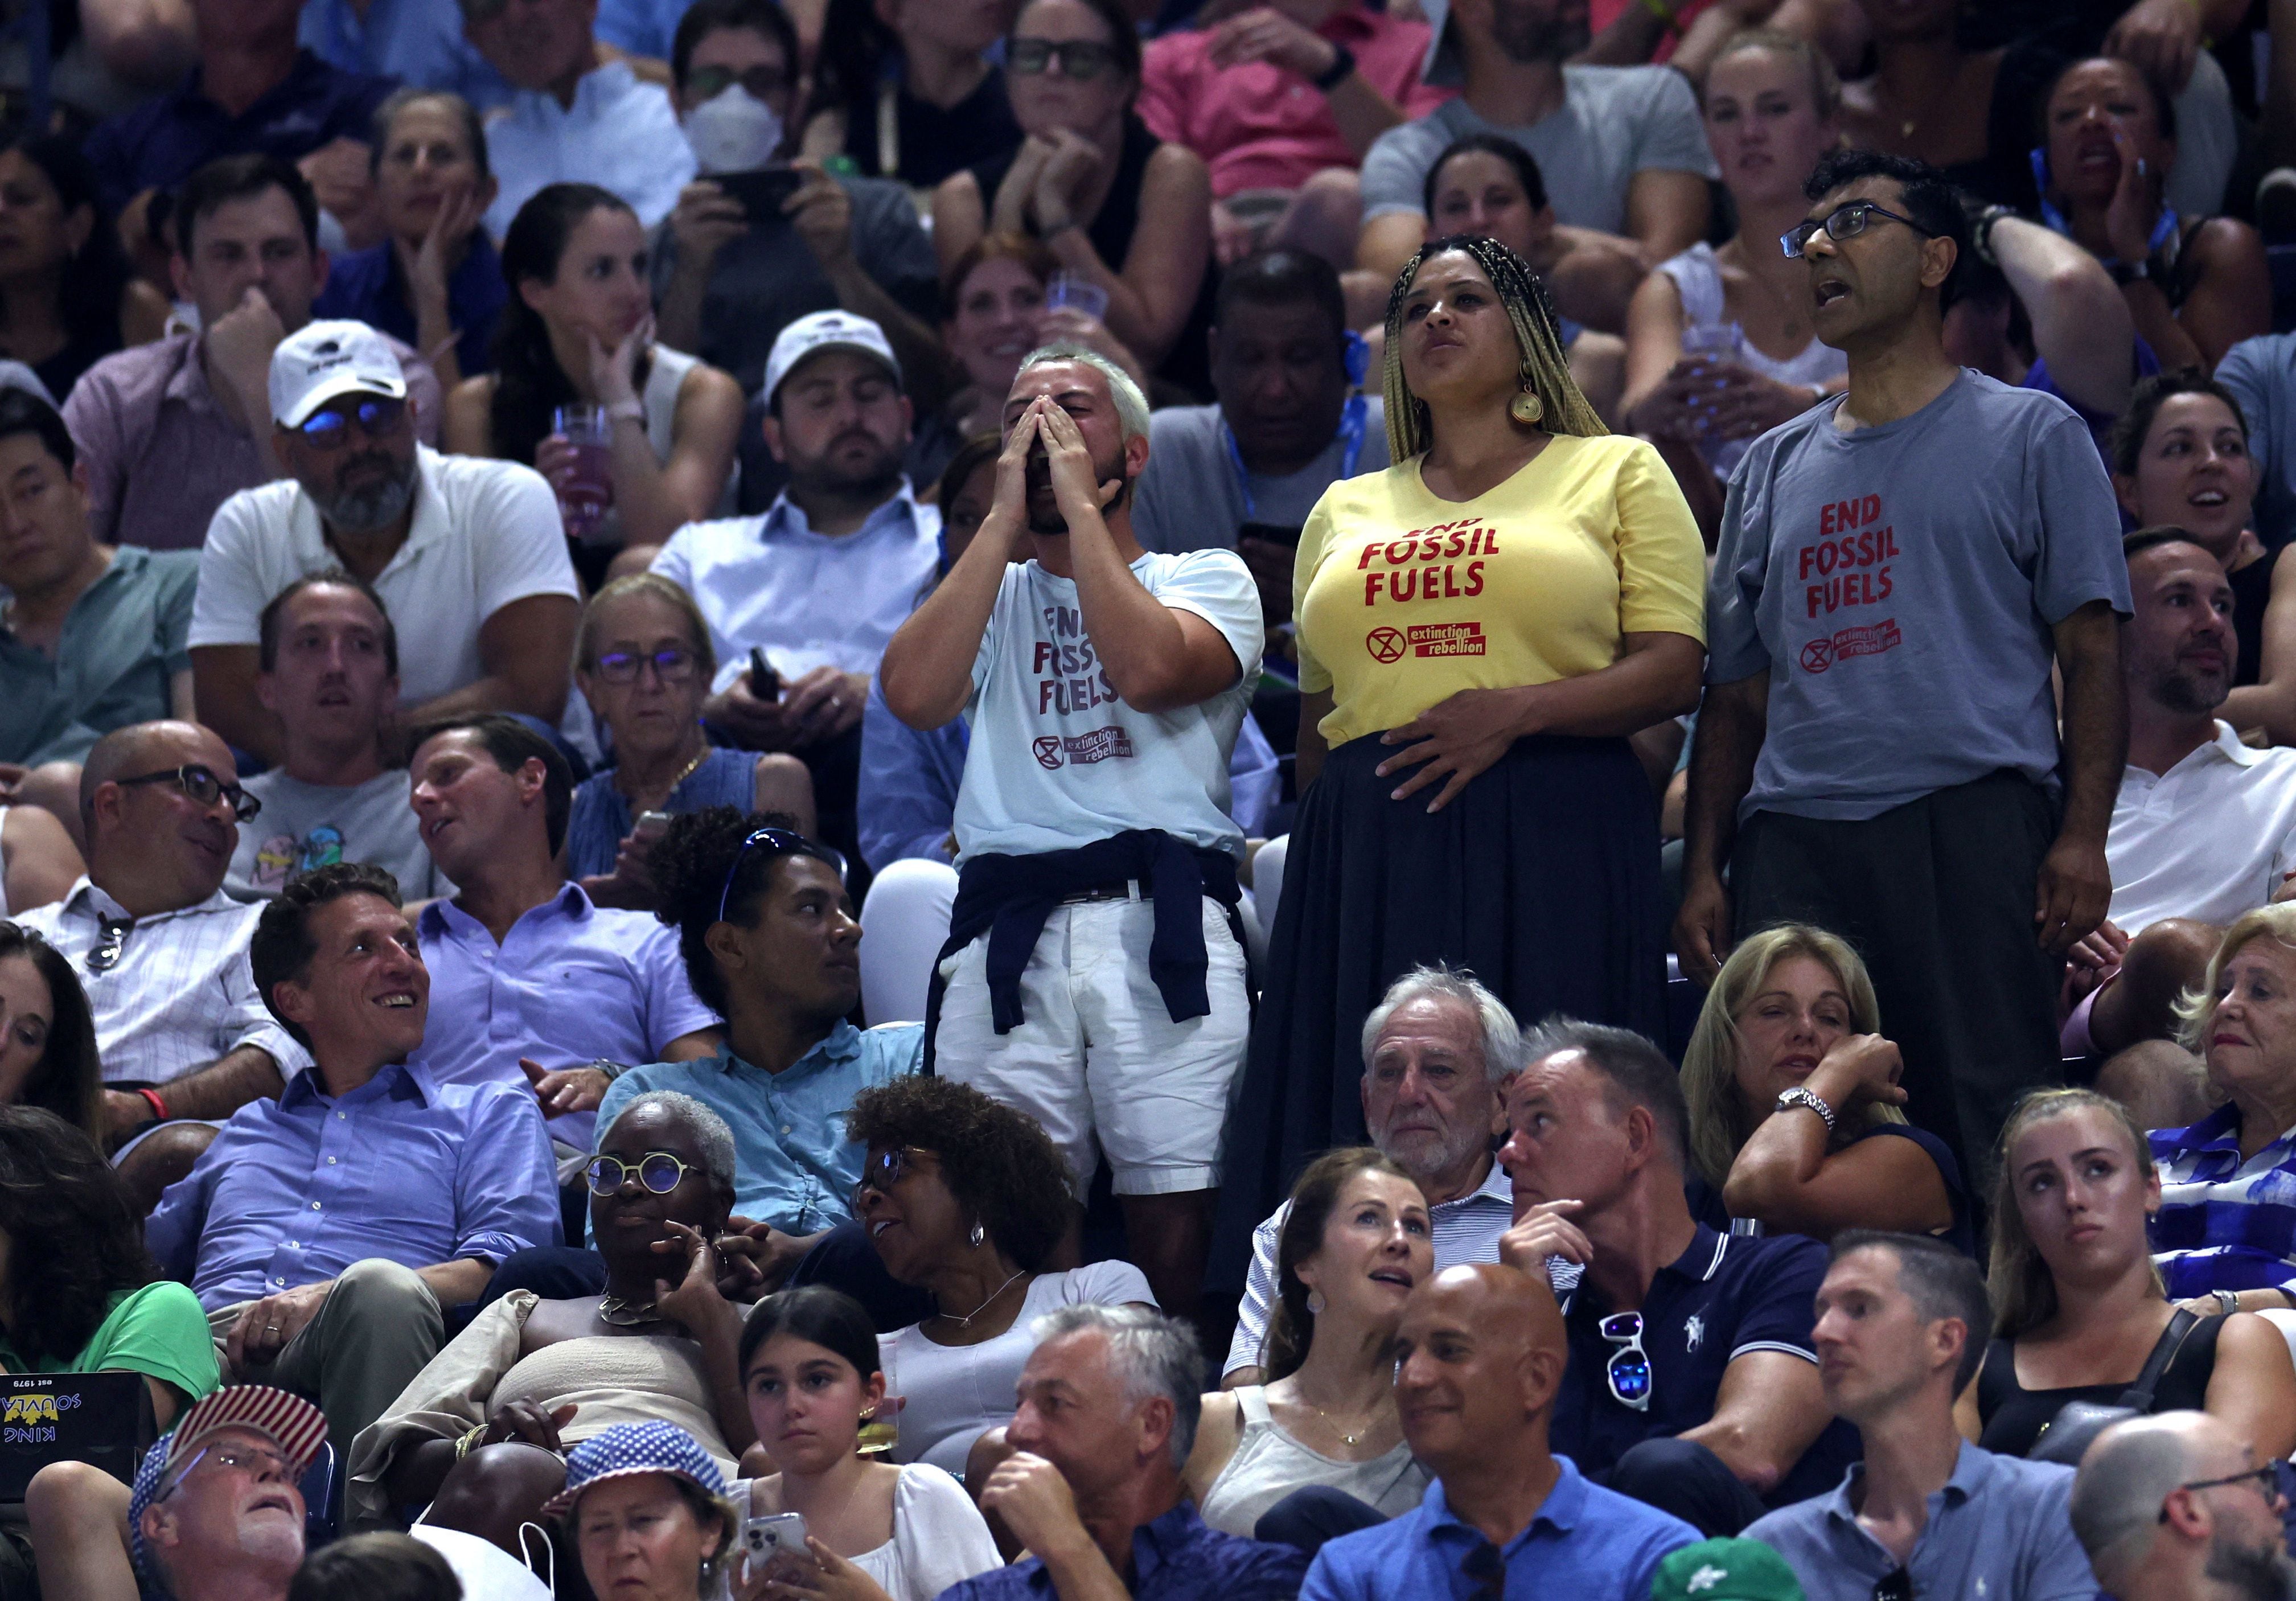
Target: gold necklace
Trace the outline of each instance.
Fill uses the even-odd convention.
[[[696,771],[711,752],[712,746],[705,740],[697,754],[673,777],[664,792],[663,800],[665,805],[679,786]]]

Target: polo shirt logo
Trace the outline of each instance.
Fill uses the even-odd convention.
[[[1702,1317],[1693,1314],[1686,1319],[1684,1327],[1686,1351],[1694,1352],[1700,1348],[1704,1337],[1705,1328]]]

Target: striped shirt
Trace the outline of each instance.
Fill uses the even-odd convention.
[[[66,956],[86,990],[92,1009],[104,1081],[163,1084],[248,1045],[267,1051],[284,1079],[309,1063],[308,1056],[274,1019],[256,991],[248,948],[261,907],[236,902],[220,890],[197,904],[130,920],[116,965],[101,973],[89,969],[88,955],[104,942],[104,923],[127,918],[127,910],[83,875],[61,901],[20,915],[17,924],[43,936]]]
[[[2154,1130],[2148,1137],[2161,1181],[2162,1203],[2150,1227],[2151,1243],[2171,1301],[2204,1295],[2217,1289],[2284,1288],[2296,1298],[2296,1129],[2288,1130],[2244,1162],[2240,1154],[2241,1113],[2229,1103],[2189,1128]]]

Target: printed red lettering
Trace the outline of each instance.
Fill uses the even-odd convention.
[[[1374,605],[1388,576],[1384,571],[1369,572],[1365,579],[1365,604],[1368,606]]]
[[[1417,569],[1406,569],[1390,575],[1389,588],[1391,597],[1398,602],[1409,602],[1416,594]]]
[[[1390,543],[1385,548],[1384,558],[1390,566],[1397,566],[1411,559],[1416,545],[1415,537]]]
[[[1474,597],[1482,592],[1482,570],[1484,563],[1479,560],[1467,563],[1467,582],[1461,593],[1464,597]]]
[[[1039,716],[1045,715],[1046,711],[1052,709],[1059,681],[1054,679],[1040,680]]]
[[[1893,587],[1890,575],[1890,569],[1885,566],[1879,570],[1877,576],[1878,581],[1878,591],[1875,597],[1877,601],[1889,599]]]
[[[1046,671],[1051,659],[1054,656],[1057,648],[1052,642],[1039,641],[1035,643],[1032,673],[1042,674]]]
[[[1447,563],[1442,570],[1444,577],[1443,593],[1446,598],[1457,598],[1460,593],[1454,580],[1455,567]]]
[[[1362,552],[1358,563],[1358,571],[1367,570],[1373,558],[1379,551],[1379,546],[1376,541],[1366,544]]]
[[[1465,538],[1455,529],[1448,535],[1447,548],[1441,553],[1449,557],[1456,557],[1460,554],[1466,543]]]

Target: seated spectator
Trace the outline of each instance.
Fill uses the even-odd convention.
[[[184,1601],[283,1601],[305,1553],[307,1508],[300,1486],[304,1474],[326,1441],[327,1424],[320,1411],[292,1394],[270,1386],[237,1384],[218,1391],[186,1412],[177,1428],[154,1444],[144,1457],[127,1504],[127,1548],[135,1572],[117,1574],[127,1595],[143,1590]]]
[[[240,900],[274,897],[293,875],[343,860],[370,863],[388,870],[405,893],[422,901],[454,887],[437,874],[407,800],[408,775],[393,758],[398,683],[398,635],[379,595],[365,581],[338,569],[294,580],[265,604],[259,616],[258,698],[280,728],[282,762],[250,779],[245,788],[263,807],[263,825],[242,830],[224,883]]]
[[[544,187],[521,208],[503,243],[503,269],[512,292],[495,336],[496,371],[462,382],[450,396],[444,435],[449,451],[532,464],[557,489],[564,527],[594,585],[618,545],[657,545],[682,524],[712,514],[726,494],[742,407],[740,391],[726,374],[654,341],[645,267],[645,235],[636,214],[606,190],[582,182]],[[567,497],[576,485],[594,497],[597,465],[568,439],[569,408],[602,407],[611,436],[605,463],[607,511],[601,518],[576,509]]]
[[[2261,240],[2250,224],[2212,212],[2181,218],[2166,197],[2177,151],[2174,102],[2142,68],[2126,60],[2100,56],[2069,63],[2057,73],[2038,100],[2042,154],[2036,158],[2043,218],[2103,261],[2122,290],[2138,333],[2168,370],[2213,366],[2234,343],[2271,331],[2271,283]]]
[[[1004,70],[987,58],[1009,20],[1005,5],[937,5],[923,0],[889,5],[830,0],[820,25],[814,87],[803,129],[805,152],[822,160],[841,153],[857,172],[898,182],[910,190],[930,190],[960,169],[1008,154],[1024,137],[1009,101]]]
[[[798,39],[788,15],[775,0],[705,0],[685,11],[671,60],[676,99],[702,175],[683,191],[668,222],[657,232],[650,264],[662,338],[733,374],[745,395],[759,390],[771,349],[783,329],[808,313],[840,308],[877,323],[920,376],[935,374],[947,364],[930,325],[939,296],[938,266],[907,188],[888,177],[827,173],[816,161],[787,162],[800,85]],[[960,26],[994,25],[994,6],[944,7],[923,4],[913,8],[920,17],[961,17]],[[930,142],[918,149],[945,158],[945,144]]]
[[[1878,1006],[1865,965],[1849,943],[1815,926],[1785,924],[1751,935],[1736,944],[1707,996],[1682,1060],[1681,1088],[1689,1112],[1693,1211],[1702,1224],[1726,1233],[1740,1217],[1756,1221],[1764,1232],[1828,1238],[1846,1229],[1889,1229],[1940,1236],[1957,1250],[1975,1254],[1974,1227],[1958,1165],[1942,1139],[1906,1121],[1898,1077],[1903,1065],[1896,1047],[1881,1034]]]
[[[1489,991],[1472,978],[1439,966],[1417,968],[1398,979],[1365,1021],[1361,1099],[1371,1142],[1413,1178],[1428,1207],[1434,1271],[1466,1262],[1498,1260],[1500,1237],[1513,1220],[1508,1175],[1492,1158],[1491,1141],[1505,1123],[1502,1093],[1521,1064],[1522,1037],[1513,1019]],[[1265,1383],[1264,1348],[1272,1336],[1281,1239],[1289,1221],[1291,1202],[1257,1227],[1237,1325],[1221,1379],[1223,1388]]]
[[[653,1419],[685,1429],[727,1474],[751,1441],[736,1348],[741,1324],[709,1277],[687,1269],[695,1248],[723,1235],[733,1203],[733,1138],[723,1120],[688,1096],[654,1091],[626,1103],[604,1129],[586,1170],[590,1221],[603,1269],[601,1283],[572,1299],[546,1299],[521,1288],[493,1300],[407,1383],[370,1428],[340,1449],[348,1467],[347,1512],[354,1523],[375,1523],[398,1508],[431,1508],[424,1521],[516,1545],[514,1530],[562,1485],[564,1452],[614,1426]]]
[[[248,155],[298,165],[347,233],[358,229],[373,238],[365,147],[373,111],[394,86],[390,78],[338,69],[298,45],[299,0],[196,0],[190,5],[199,53],[195,68],[178,86],[107,120],[88,135],[84,147],[97,180],[100,209],[115,218],[131,255],[148,234],[154,204],[213,160]]]
[[[1049,1265],[1071,1225],[1068,1172],[1059,1152],[1032,1119],[949,1080],[912,1074],[857,1094],[846,1126],[867,1153],[854,1195],[854,1214],[890,1277],[925,1293],[928,1314],[881,1341],[888,1389],[903,1399],[894,1458],[964,1473],[977,1485],[982,1462],[996,1459],[998,1429],[1013,1416],[1005,1399],[1041,1334],[1039,1319],[1056,1308],[1084,1303],[1156,1305],[1147,1280],[1130,1262],[1111,1260],[1062,1271]]]
[[[150,284],[132,275],[111,214],[99,201],[96,174],[78,143],[51,135],[20,132],[0,144],[0,183],[10,194],[11,233],[0,250],[0,354],[27,364],[53,396],[67,396],[81,374],[103,356],[163,337],[169,311],[166,298]]]
[[[1264,630],[1249,570],[1225,550],[1164,556],[1141,549],[1123,491],[1150,458],[1145,399],[1118,367],[1078,346],[1041,349],[1015,381],[996,501],[981,534],[887,648],[882,676],[887,705],[913,727],[933,728],[964,713],[973,728],[955,825],[965,873],[939,975],[947,995],[937,1022],[943,1070],[1029,1112],[1061,1146],[1081,1196],[1103,1152],[1126,1218],[1127,1239],[1162,1302],[1193,1306],[1207,1252],[1229,1104],[1250,1030],[1242,950],[1224,913],[1241,895],[1233,875],[1244,840],[1227,813],[1226,770],[1259,673]],[[1082,1020],[1105,1006],[1128,1025],[1097,1038]],[[1153,876],[1168,890],[1155,898],[1108,887]],[[1059,469],[1013,472],[1038,446]],[[1168,953],[1152,968],[1140,958],[1151,935]],[[1030,744],[1056,759],[1013,762]],[[1132,720],[1109,721],[1120,697]],[[1084,676],[1049,676],[1064,661]]]
[[[2267,551],[2278,551],[2296,538],[2296,333],[2262,336],[2236,344],[2219,362],[2215,376],[2231,395],[2243,420],[2258,480],[2252,526]]]
[[[2280,640],[2296,620],[2296,562],[2282,574],[2278,551],[2251,533],[2261,476],[2241,404],[2222,382],[2191,372],[2152,376],[2139,382],[2110,439],[2111,467],[2121,510],[2139,530],[2175,526],[2221,564],[2233,592],[2231,689],[2218,711],[2236,730],[2260,730],[2272,744],[2296,744],[2296,643]],[[2284,576],[2291,593],[2280,594]]]
[[[29,770],[15,794],[72,818],[77,811],[77,766],[100,735],[132,724],[192,715],[192,676],[186,645],[199,562],[190,551],[157,552],[98,542],[91,527],[86,477],[70,433],[53,407],[21,389],[0,388],[0,507],[4,507],[10,536],[0,548],[0,580],[10,595],[0,639],[0,665],[7,693],[0,702],[0,761]]]
[[[2296,1567],[2288,1557],[2277,1466],[2218,1419],[2200,1411],[2174,1411],[2126,1421],[2107,1429],[2085,1457],[2074,1482],[2070,1508],[2071,1523],[2101,1584],[2121,1601],[2283,1601],[2296,1591]]]
[[[1983,1277],[1966,1254],[1925,1236],[1853,1228],[1834,1236],[1828,1270],[1816,1297],[1816,1342],[1827,1407],[1859,1429],[1865,1455],[1833,1491],[1771,1513],[1745,1531],[1784,1555],[1810,1601],[1870,1601],[1877,1593],[1997,1597],[1999,1601],[2091,1601],[2098,1588],[2066,1516],[2073,1474],[2065,1467],[1994,1455],[1960,1438],[1954,1419],[1955,1398],[1978,1370],[1991,1316]]]
[[[751,1578],[771,1577],[802,1589],[865,1581],[892,1601],[931,1601],[953,1584],[1004,1564],[986,1523],[961,1484],[939,1468],[920,1461],[900,1466],[864,1459],[857,1451],[859,1430],[890,1417],[876,1334],[864,1307],[838,1291],[817,1285],[781,1292],[761,1302],[742,1329],[741,1369],[757,1447],[772,1472],[739,1488],[735,1499],[749,1519],[793,1513],[808,1520],[806,1548],[751,1566]]]
[[[437,871],[456,891],[423,907],[415,924],[438,1006],[413,1061],[439,1084],[520,1086],[518,1069],[534,1081],[554,1139],[579,1153],[592,1149],[597,1108],[610,1081],[600,1063],[671,1063],[713,1056],[720,1041],[718,1014],[694,993],[671,932],[645,913],[597,907],[560,866],[573,788],[566,760],[552,743],[515,718],[472,713],[423,728],[409,765],[413,807]]]
[[[608,1126],[630,1098],[659,1088],[686,1092],[718,1112],[735,1131],[735,1211],[744,1219],[766,1286],[775,1287],[823,1233],[848,1221],[866,1147],[840,1121],[863,1089],[914,1071],[922,1052],[922,1027],[910,1025],[857,1030],[846,1019],[858,1003],[857,927],[831,853],[772,818],[719,807],[676,817],[650,852],[665,923],[674,929],[693,991],[725,1021],[725,1044],[716,1054],[688,1062],[654,1063],[621,1074],[607,1091],[598,1114]]]
[[[1820,157],[1839,142],[1841,86],[1831,64],[1816,47],[1791,35],[1759,29],[1738,35],[1717,54],[1704,81],[1702,109],[1705,135],[1734,204],[1739,231],[1719,247],[1700,241],[1660,262],[1635,291],[1628,319],[1627,425],[1657,443],[1707,530],[1719,528],[1722,485],[1752,439],[1845,387],[1847,356],[1818,339],[1808,317],[1808,267],[1775,248],[1778,238],[1800,222],[1808,205],[1801,186]]]
[[[461,0],[465,37],[515,91],[506,108],[490,119],[486,130],[489,161],[500,186],[484,214],[485,226],[497,241],[505,241],[519,211],[545,188],[571,182],[600,185],[649,228],[667,216],[696,168],[667,91],[594,37],[595,4],[584,0],[529,0],[514,6],[490,0]]]
[[[1422,209],[1425,180],[1439,155],[1464,135],[1495,132],[1526,147],[1538,162],[1558,223],[1622,239],[1647,267],[1671,258],[1702,238],[1708,219],[1707,182],[1718,173],[1700,128],[1695,98],[1683,75],[1665,68],[1564,65],[1590,42],[1586,16],[1566,10],[1514,11],[1477,0],[1459,7],[1439,2],[1424,7],[1435,31],[1423,77],[1431,84],[1464,84],[1461,96],[1380,137],[1365,159],[1361,185],[1364,221],[1356,262],[1382,283],[1390,282],[1427,236],[1430,218]]]
[[[258,915],[221,891],[242,821],[251,821],[260,806],[239,786],[230,751],[211,731],[186,722],[155,722],[115,730],[91,749],[81,779],[83,827],[89,842],[89,870],[60,902],[18,919],[20,927],[49,942],[82,976],[103,1070],[102,1114],[105,1137],[113,1145],[157,1121],[223,1118],[247,1103],[279,1094],[283,1080],[307,1061],[296,1041],[269,1014],[249,967],[249,945]]]
[[[1275,4],[1229,8],[1218,21],[1163,33],[1144,50],[1140,116],[1157,138],[1188,148],[1206,162],[1211,178],[1215,255],[1226,267],[1262,248],[1312,251],[1340,269],[1353,265],[1360,209],[1357,169],[1381,133],[1439,106],[1451,92],[1422,84],[1419,71],[1430,43],[1426,23],[1350,0],[1285,0]]]
[[[414,86],[393,94],[375,113],[372,161],[378,206],[387,234],[382,242],[335,259],[312,310],[318,318],[358,320],[425,353],[444,389],[452,390],[465,376],[491,370],[491,338],[508,296],[499,258],[480,221],[498,187],[489,168],[487,139],[478,109],[452,92]]]
[[[1196,1441],[1182,1476],[1206,1523],[1232,1534],[1251,1535],[1265,1514],[1296,1490],[1313,1486],[1349,1498],[1380,1518],[1398,1516],[1417,1505],[1428,1483],[1396,1411],[1393,1348],[1397,1321],[1412,1291],[1435,1272],[1428,1210],[1419,1187],[1399,1163],[1371,1148],[1328,1153],[1302,1173],[1289,1198],[1277,1248],[1277,1302],[1259,1365],[1266,1382],[1242,1384],[1203,1397]]]
[[[424,91],[455,94],[483,112],[507,103],[515,91],[465,37],[462,10],[456,0],[390,0],[377,18],[372,0],[305,0],[298,29],[301,44],[329,63],[342,70],[390,78]]]
[[[2211,1412],[2267,1457],[2284,1457],[2296,1441],[2296,1375],[2278,1328],[2234,1305],[2235,1296],[2210,1297],[2189,1329],[2164,1293],[2147,1239],[2148,1215],[2162,1203],[2162,1182],[2145,1137],[2119,1104],[2087,1089],[2055,1089],[2029,1093],[2003,1129],[1992,1200],[1990,1283],[1995,1333],[1976,1380],[1960,1397],[1956,1415],[1963,1434],[1990,1452],[2025,1457],[2067,1403],[2128,1404],[2127,1387],[2159,1349],[2169,1354],[2152,1392],[2151,1411],[2197,1408]],[[2213,1211],[2196,1196],[2162,1243],[2177,1293],[2207,1294],[2210,1277],[2197,1282],[2178,1269],[2175,1252],[2202,1243],[2196,1230]],[[2221,1034],[2240,1027],[2245,1001],[2234,1003],[2234,1018],[2210,1026]],[[2171,1152],[2185,1143],[2170,1137],[2161,1143]],[[2187,1183],[2197,1164],[2182,1163]]]
[[[222,160],[193,174],[176,200],[170,218],[176,291],[196,309],[200,332],[175,333],[98,360],[74,387],[62,411],[86,465],[91,521],[98,541],[166,549],[198,549],[218,508],[235,493],[285,475],[270,423],[269,376],[280,343],[309,323],[313,300],[325,282],[327,257],[317,247],[318,208],[310,186],[293,168],[266,156]],[[412,401],[414,433],[426,444],[438,441],[443,403],[436,375],[416,351],[385,337]],[[232,0],[206,0],[222,12]]]
[[[568,830],[567,870],[599,904],[651,909],[657,899],[646,865],[647,833],[638,822],[724,805],[743,812],[784,812],[797,818],[799,833],[814,833],[812,779],[801,761],[785,753],[758,753],[712,746],[704,731],[701,710],[718,666],[709,626],[686,590],[650,571],[614,579],[590,598],[576,643],[574,676],[598,726],[610,735],[614,765],[584,780],[574,789]]]
[[[1141,56],[1135,24],[1116,0],[1027,0],[1017,12],[1005,44],[1013,109],[1028,138],[1016,147],[960,170],[939,185],[933,199],[933,241],[945,273],[986,233],[1031,234],[1052,250],[1064,275],[1101,291],[1106,327],[1149,366],[1185,388],[1202,389],[1210,308],[1209,179],[1202,160],[1182,146],[1160,142],[1131,109],[1140,86]]]
[[[242,1383],[258,1378],[316,1400],[333,1439],[348,1441],[382,1413],[443,1343],[443,1309],[477,1299],[497,1260],[525,1245],[555,1243],[559,1227],[550,1151],[529,1092],[501,1085],[441,1085],[406,1060],[422,1042],[430,986],[414,932],[386,872],[347,862],[304,875],[263,908],[251,957],[256,986],[279,1022],[309,1049],[314,1064],[296,1072],[279,1100],[256,1100],[233,1115],[184,1180],[169,1189],[146,1224],[146,1239],[163,1270],[191,1282],[224,1345],[230,1373]]]
[[[725,1593],[725,1575],[738,1532],[739,1515],[726,1496],[724,1476],[691,1436],[666,1423],[625,1424],[602,1434],[569,1455],[564,1489],[545,1510],[563,1520],[594,1595],[635,1592],[655,1601],[694,1601]]]
[[[463,1601],[466,1588],[446,1556],[424,1540],[392,1530],[357,1535],[339,1540],[308,1557],[291,1583],[287,1601]]]
[[[398,719],[406,727],[447,715],[500,710],[555,725],[564,713],[578,592],[545,484],[517,464],[436,453],[417,440],[405,371],[382,338],[358,323],[319,323],[284,341],[273,362],[271,407],[278,450],[292,476],[233,497],[217,513],[203,550],[190,638],[196,695],[224,737],[275,762],[285,757],[280,718],[258,702],[262,609],[297,579],[340,568],[372,585],[405,635]],[[348,449],[355,431],[364,447]]]
[[[1067,1305],[1036,1320],[1033,1345],[1016,1384],[1019,1407],[1009,1433],[1013,1450],[980,1485],[977,1497],[1032,1556],[952,1586],[942,1601],[1015,1601],[1050,1591],[1062,1601],[1126,1595],[1145,1601],[1218,1596],[1227,1601],[1286,1601],[1297,1593],[1306,1557],[1293,1547],[1262,1543],[1211,1530],[1187,1499],[1180,1474],[1196,1429],[1202,1359],[1191,1326],[1147,1306]]]
[[[1552,1452],[1549,1433],[1567,1378],[1570,1342],[1552,1295],[1525,1273],[1494,1263],[1449,1268],[1411,1293],[1394,1342],[1394,1388],[1408,1447],[1434,1477],[1419,1507],[1382,1525],[1343,1535],[1322,1548],[1300,1592],[1303,1601],[1459,1594],[1472,1583],[1484,1594],[1567,1595],[1592,1601],[1639,1601],[1649,1595],[1660,1558],[1695,1541],[1696,1532],[1679,1520],[1593,1483],[1570,1457]]]
[[[1843,85],[1841,112],[1844,143],[1851,148],[1913,157],[1938,168],[1958,187],[1989,202],[2030,210],[2033,183],[2024,158],[2035,141],[2034,97],[2054,61],[2046,43],[2022,38],[2008,47],[1972,47],[1964,42],[1957,0],[1919,0],[1899,4],[1858,0],[1837,23],[1843,39],[1825,38],[1835,63],[1846,71],[1870,61],[1874,70]]]
[[[2144,1041],[2168,1041],[2179,1033],[2177,1008],[2218,948],[2218,929],[2276,899],[2296,866],[2296,751],[2251,749],[2215,713],[2226,703],[2234,658],[2234,595],[2215,557],[2174,528],[2155,528],[2126,539],[2135,613],[2123,630],[2122,661],[2128,711],[2129,750],[2106,844],[2113,891],[2106,924],[2073,949],[2067,996],[2077,1000],[2062,1033],[2065,1055],[2107,1059],[2108,1087],[2152,1128],[2190,1121],[2202,1110],[2174,1097],[2160,1102],[2142,1081],[2149,1069],[2194,1065],[2183,1055],[2109,1060]]]
[[[1554,1403],[1552,1435],[1584,1471],[1615,1490],[1677,1513],[1708,1534],[1736,1533],[1763,1512],[1821,1491],[1855,1455],[1854,1434],[1827,1416],[1812,1339],[1811,1298],[1824,1273],[1824,1248],[1808,1237],[1722,1236],[1693,1219],[1683,1196],[1688,1151],[1686,1112],[1673,1067],[1645,1039],[1621,1030],[1558,1019],[1537,1030],[1505,1099],[1512,1132],[1499,1156],[1513,1181],[1517,1222],[1501,1239],[1500,1260],[1538,1274],[1555,1257],[1584,1269],[1564,1308],[1571,1358]]]
[[[0,921],[0,1027],[7,1042],[0,1047],[0,1105],[45,1111],[80,1131],[99,1151],[106,1147],[105,1100],[94,1022],[87,998],[69,959],[41,936],[13,923]]]

